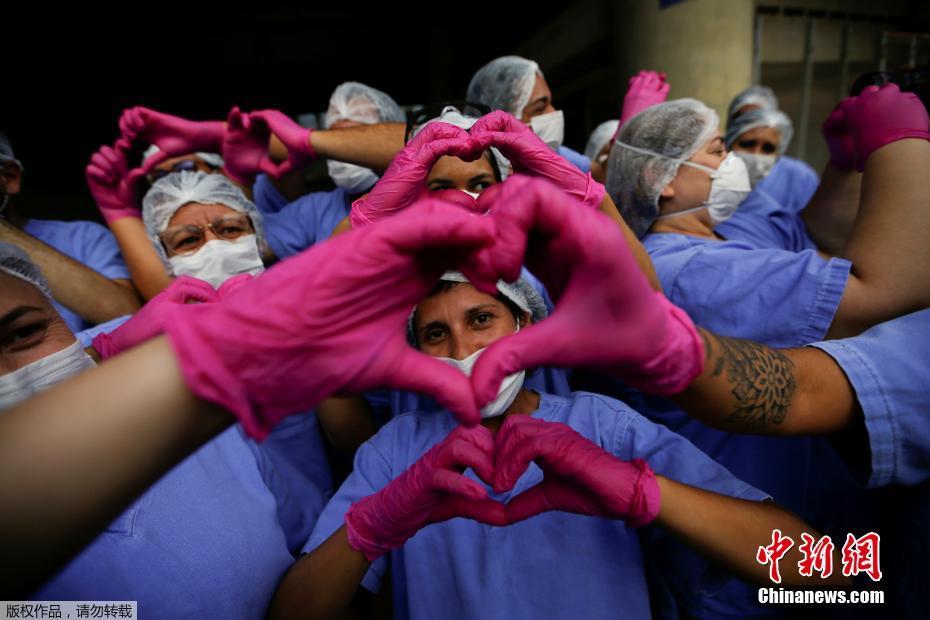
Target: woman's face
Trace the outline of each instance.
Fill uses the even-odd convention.
[[[781,137],[779,133],[776,129],[769,127],[759,127],[750,130],[739,136],[731,146],[731,150],[756,154],[769,155],[777,153]]]
[[[227,206],[214,204],[189,203],[176,211],[169,221],[167,226],[160,236],[168,257],[195,252],[207,242],[218,239],[232,240],[245,235],[254,234],[254,229],[247,215]]]
[[[517,321],[507,305],[493,296],[479,291],[469,283],[459,283],[424,299],[418,306],[414,318],[414,329],[420,350],[432,356],[445,357],[461,360],[499,339],[516,332]],[[525,324],[528,317],[524,316],[520,324]]]
[[[527,104],[522,111],[520,120],[524,123],[528,124],[533,117],[557,111],[552,104],[552,95],[547,83],[543,77],[537,73],[535,76],[534,86]]]
[[[673,179],[663,191],[660,197],[660,215],[670,214],[699,206],[706,201],[710,193],[712,179],[707,171],[691,166],[681,165]],[[727,153],[721,134],[718,129],[713,137],[704,144],[688,161],[717,170]]]
[[[13,372],[29,364],[65,349],[75,342],[75,337],[49,301],[37,288],[22,280],[4,273],[0,273],[0,376]]]
[[[436,191],[448,189],[457,189],[473,193],[480,193],[488,187],[497,183],[487,152],[483,156],[472,162],[467,162],[452,156],[442,156],[434,165],[426,179],[428,191]]]

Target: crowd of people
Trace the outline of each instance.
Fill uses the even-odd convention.
[[[0,133],[0,582],[10,601],[137,601],[141,617],[329,618],[334,617],[462,618],[773,617],[798,613],[759,602],[759,586],[883,591],[902,615],[927,610],[927,594],[911,580],[928,545],[930,434],[925,388],[930,377],[930,209],[930,121],[922,100],[890,83],[841,100],[822,124],[830,160],[821,172],[785,154],[794,130],[771,88],[756,85],[734,95],[724,124],[713,109],[693,98],[669,100],[666,74],[646,70],[632,77],[618,115],[595,127],[582,154],[563,145],[565,119],[537,63],[508,55],[481,66],[466,86],[464,101],[403,110],[389,94],[353,81],[333,91],[322,130],[307,129],[279,110],[231,110],[225,120],[195,121],[144,107],[127,108],[118,120],[119,138],[90,156],[86,181],[104,222],[35,220],[17,204],[30,185],[11,143]],[[882,534],[884,578],[837,569],[810,574],[800,543],[765,559],[776,532],[795,541],[829,536],[838,543],[819,557],[840,567],[846,535]],[[306,192],[305,172],[323,159],[334,190]]]

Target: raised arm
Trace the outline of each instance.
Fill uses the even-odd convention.
[[[852,261],[851,274],[827,338],[839,338],[857,334],[873,325],[930,305],[930,290],[926,285],[930,278],[930,188],[924,178],[930,166],[930,139],[928,115],[921,101],[911,93],[900,93],[896,85],[891,84],[880,89],[869,86],[859,97],[847,99],[843,108],[857,156],[856,166],[863,170],[860,205],[854,228],[842,256]]]
[[[117,240],[136,288],[146,300],[152,298],[170,284],[171,279],[146,232],[142,219],[137,188],[143,172],[138,169],[130,171],[127,159],[129,141],[121,138],[113,148],[104,145],[92,157],[86,171],[88,185],[100,211]]]
[[[55,299],[90,323],[98,324],[123,315],[135,312],[140,307],[140,300],[129,280],[111,280],[14,226],[4,219],[0,219],[0,240],[14,244],[25,250],[46,276]]]

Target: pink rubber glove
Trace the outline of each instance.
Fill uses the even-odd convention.
[[[640,269],[619,228],[604,214],[578,208],[578,202],[545,180],[514,176],[501,185],[491,209],[498,233],[494,245],[477,253],[474,264],[475,284],[483,289],[496,278],[516,281],[525,258],[526,267],[545,284],[556,305],[550,317],[490,345],[476,363],[471,378],[479,406],[495,397],[502,378],[518,370],[543,366],[582,367],[611,374],[646,392],[667,395],[681,391],[704,369],[703,341],[686,313],[669,302],[662,293],[654,291]]]
[[[515,172],[545,178],[554,183],[586,205],[595,208],[599,206],[605,194],[605,187],[593,179],[589,173],[584,173],[554,151],[534,133],[532,129],[508,113],[498,110],[484,116],[475,123],[470,130],[471,137],[483,150],[493,146],[498,148],[504,156],[510,160]]]
[[[271,132],[264,120],[260,118],[252,119],[240,111],[238,107],[233,107],[228,115],[224,136],[222,141],[223,171],[226,176],[240,185],[249,186],[253,185],[258,172],[264,172],[277,178],[279,168],[268,158],[268,148]]]
[[[279,165],[278,174],[282,175],[302,167],[308,162],[319,158],[312,146],[311,139],[312,130],[301,126],[287,115],[277,110],[270,109],[249,113],[251,119],[260,119],[265,122],[275,136],[284,144],[288,151],[288,160]]]
[[[216,289],[216,294],[219,299],[222,300],[232,295],[243,287],[247,285],[253,280],[253,275],[246,273],[242,273],[227,279]]]
[[[493,218],[475,217],[458,207],[433,200],[424,200],[393,219],[330,239],[272,267],[219,303],[176,307],[165,326],[189,389],[197,396],[225,407],[237,417],[251,436],[261,439],[286,416],[312,407],[334,393],[360,392],[381,387],[427,393],[467,424],[474,425],[480,418],[467,377],[454,368],[409,346],[406,337],[409,312],[431,289],[445,270],[465,267],[476,250],[491,243],[494,233]]]
[[[189,276],[179,276],[167,287],[148,302],[127,321],[111,332],[98,334],[92,341],[92,345],[102,359],[107,359],[125,351],[164,332],[164,319],[168,309],[180,305],[192,303],[211,303],[218,299],[217,293],[209,283]]]
[[[620,126],[637,114],[652,106],[663,102],[667,100],[670,85],[665,82],[666,74],[643,70],[629,80],[629,87],[624,97],[620,119]]]
[[[493,473],[494,439],[489,430],[479,425],[469,429],[459,426],[388,485],[375,494],[364,498],[351,506],[345,516],[348,543],[354,549],[362,552],[369,561],[373,561],[394,549],[398,548],[425,526],[457,517],[469,518],[486,524],[502,526],[506,525],[505,506],[499,502],[489,499],[486,488],[461,473],[470,466],[477,476],[490,485]]]
[[[543,481],[510,500],[506,507],[507,523],[515,523],[541,513],[554,510],[614,519],[623,519],[630,527],[641,527],[653,521],[658,514],[660,506],[660,491],[653,471],[642,458],[627,462],[607,452],[565,424],[544,421],[523,415],[512,415],[505,420],[496,437],[494,491],[500,493],[512,489],[531,462],[535,461],[544,473]]]
[[[428,124],[394,157],[385,173],[368,194],[353,203],[349,216],[353,228],[363,226],[403,210],[423,195],[426,190],[426,179],[434,164],[443,156],[455,156],[473,160],[476,156],[468,133],[460,128],[447,123],[435,122]]]
[[[930,120],[926,109],[918,97],[912,93],[902,93],[896,84],[888,83],[880,89],[875,86],[867,86],[857,97],[849,97],[842,102],[840,109],[844,112],[856,154],[856,167],[860,172],[864,169],[866,161],[872,152],[895,141],[912,138],[930,140]]]
[[[822,134],[826,142],[830,155],[830,162],[837,170],[850,170],[854,168],[856,155],[851,136],[847,124],[845,114],[841,108],[844,102],[840,102],[827,117],[822,126]]]
[[[129,142],[121,138],[117,143],[115,149],[108,146],[103,146],[91,156],[90,162],[85,170],[85,174],[89,189],[105,221],[110,224],[125,217],[133,217],[141,219],[140,198],[138,191],[138,182],[145,173],[140,169],[129,170],[126,155],[129,148]]]
[[[224,134],[224,123],[220,121],[192,121],[139,106],[124,110],[118,124],[124,137],[130,140],[138,139],[157,146],[162,151],[150,157],[144,164],[146,173],[167,159],[199,152],[219,153]]]

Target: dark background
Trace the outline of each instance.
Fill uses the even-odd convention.
[[[84,181],[83,170],[95,149],[117,139],[119,113],[128,106],[143,105],[193,119],[223,119],[234,104],[246,110],[273,107],[294,115],[325,110],[333,88],[343,81],[357,80],[385,91],[402,105],[463,98],[472,73],[489,59],[509,53],[553,15],[526,3],[480,5],[308,3],[293,7],[212,5],[205,7],[164,3],[124,8],[29,6],[23,3],[0,10],[0,47],[3,57],[3,80],[0,89],[0,130],[7,134],[25,170],[23,192],[15,200],[21,211],[35,217],[99,219]]]

